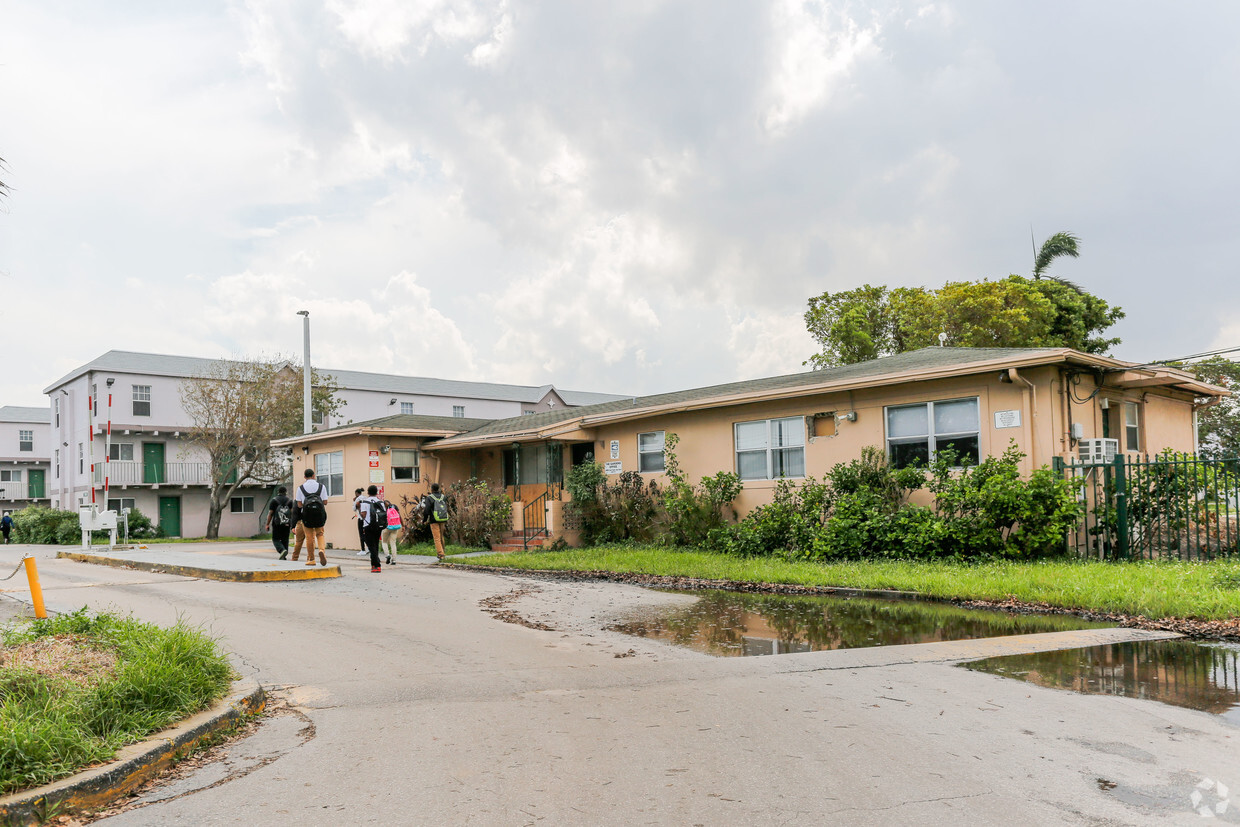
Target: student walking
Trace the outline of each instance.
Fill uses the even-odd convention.
[[[448,518],[448,510],[445,496],[440,491],[440,484],[432,483],[430,493],[425,496],[422,502],[422,511],[424,519],[429,526],[434,540],[438,560],[442,562],[445,556],[443,534]]]
[[[9,544],[10,540],[10,534],[13,527],[13,521],[11,516],[9,513],[5,513],[0,519],[0,534],[2,532],[4,544]]]
[[[292,514],[294,503],[287,495],[287,488],[282,486],[278,490],[277,496],[269,503],[265,526],[265,530],[271,530],[273,544],[281,560],[287,559],[289,547],[289,538],[293,523]]]
[[[363,488],[356,488],[353,503],[353,508],[354,516],[357,522],[357,529],[359,546],[359,550],[356,556],[363,556],[368,553],[366,544],[364,527],[365,523],[361,505],[365,498],[365,494]]]
[[[311,467],[304,471],[305,481],[297,490],[295,499],[300,509],[301,522],[304,532],[307,549],[306,566],[315,566],[316,550],[319,564],[327,566],[324,541],[324,529],[327,519],[325,504],[328,494],[326,488],[315,477],[315,472]]]
[[[386,528],[387,515],[384,502],[377,497],[377,486],[372,484],[367,490],[367,497],[361,501],[361,509],[363,513],[365,544],[370,556],[372,574],[381,572],[380,557],[380,538],[382,533]],[[391,562],[390,555],[387,562]]]
[[[384,502],[386,513],[386,523],[380,539],[380,549],[386,552],[386,562],[389,566],[394,562],[393,558],[397,553],[397,544],[402,525],[401,515],[398,509],[390,502]]]

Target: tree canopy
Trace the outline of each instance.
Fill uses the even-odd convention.
[[[303,426],[303,393],[302,368],[286,360],[243,359],[215,361],[202,375],[184,380],[180,388],[181,401],[193,424],[187,431],[187,441],[205,451],[209,458],[211,495],[207,531],[207,538],[217,538],[222,511],[235,491],[243,484],[272,484],[284,480],[288,473],[288,457],[271,449],[271,441],[300,433]],[[327,415],[335,414],[341,407],[333,383],[312,370],[312,408]]]
[[[1235,396],[1223,398],[1217,405],[1201,409],[1198,413],[1198,447],[1200,455],[1211,459],[1234,459],[1240,456],[1240,400]],[[1220,356],[1215,356],[1195,363],[1182,366],[1203,381],[1229,389],[1234,393],[1240,393],[1240,363]]]

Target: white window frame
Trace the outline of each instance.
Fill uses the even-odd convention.
[[[1138,403],[1132,402],[1123,402],[1123,421],[1125,452],[1140,452],[1140,411]]]
[[[53,410],[55,427],[59,430],[60,424],[60,406],[59,402],[60,400],[59,396],[53,396]]]
[[[734,437],[734,466],[737,474],[744,480],[800,479],[805,477],[806,461],[805,451],[806,441],[804,417],[794,416],[759,420],[750,420],[733,423]],[[739,430],[742,426],[763,423],[767,426],[765,440],[762,447],[754,447],[743,450],[739,448]],[[800,450],[802,471],[800,475],[776,474],[775,453]],[[746,476],[742,475],[741,454],[765,453],[765,476]],[[799,442],[788,442],[781,444],[775,444],[780,440],[776,432],[781,431],[786,423],[789,435],[794,438],[799,434]]]
[[[33,430],[19,430],[18,434],[19,452],[33,452]]]
[[[109,498],[107,501],[107,509],[122,513],[125,508],[133,510],[136,506],[134,498]]]
[[[58,479],[60,478],[60,449],[55,449],[54,452],[55,478]]]
[[[327,489],[326,493],[328,497],[337,496],[342,496],[344,492],[343,477],[343,451],[314,454],[314,462],[316,477]]]
[[[638,454],[638,472],[643,473],[663,473],[666,469],[665,453],[666,445],[666,432],[662,430],[654,431],[637,434]],[[657,447],[652,439],[650,445],[643,445],[643,437],[657,437]]]
[[[465,418],[465,405],[454,405],[452,408],[454,418]]]
[[[402,482],[409,482],[416,483],[420,481],[420,451],[416,449],[403,449],[393,448],[390,453],[391,459],[391,474],[393,483]],[[411,454],[413,462],[409,465],[397,464],[398,455]],[[407,469],[411,475],[405,476],[400,475]]]
[[[326,416],[324,412],[312,408],[311,415],[311,423],[317,425],[324,425],[326,421]]]
[[[254,502],[255,498],[252,496],[235,496],[230,498],[230,513],[242,513],[240,514],[254,513]]]
[[[136,417],[151,417],[151,409],[152,385],[132,385],[132,415]],[[143,405],[145,406],[145,413],[140,412]]]
[[[130,462],[134,461],[134,443],[114,442],[109,445],[109,457],[111,462]],[[124,456],[126,447],[128,450],[129,457]]]
[[[22,482],[22,473],[21,469],[0,469],[0,482]]]
[[[892,461],[892,446],[900,444],[916,444],[924,440],[927,444],[928,462],[933,462],[940,441],[946,442],[963,437],[973,436],[977,439],[978,451],[977,463],[983,459],[981,437],[980,396],[968,396],[909,404],[885,406],[883,420],[886,456]],[[977,427],[977,431],[965,431],[937,433],[935,429],[934,405],[971,402],[975,405]],[[926,412],[926,426],[927,434],[923,435],[894,437],[890,437],[890,411],[905,410],[922,407]]]
[[[406,402],[402,401],[400,404],[400,413],[403,415],[414,415],[414,402]]]

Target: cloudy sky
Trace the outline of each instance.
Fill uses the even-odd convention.
[[[63,373],[113,348],[203,356],[301,353],[301,308],[311,312],[315,365],[640,394],[795,371],[814,350],[801,318],[808,296],[865,284],[932,285],[1031,270],[1031,239],[1067,229],[1082,238],[1082,256],[1057,270],[1127,311],[1116,356],[1145,361],[1240,343],[1240,4],[1233,2],[808,2],[451,0],[255,0],[218,3],[19,1],[6,4],[0,36],[0,150],[11,195],[0,203],[0,309],[6,334],[2,404],[47,404],[40,390]]]

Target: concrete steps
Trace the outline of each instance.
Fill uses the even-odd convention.
[[[527,550],[521,532],[509,532],[501,537],[492,547],[492,551],[504,553]],[[533,550],[541,547],[548,538],[544,535],[540,535],[528,540],[528,549]]]

